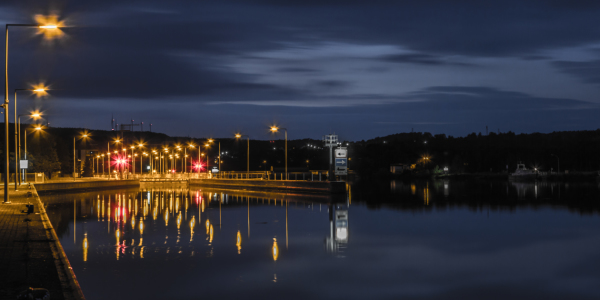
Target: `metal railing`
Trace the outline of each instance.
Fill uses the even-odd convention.
[[[282,180],[305,181],[327,181],[329,177],[329,172],[326,170],[313,170],[305,172],[291,172],[255,171],[250,172],[232,171],[223,171],[215,173],[185,173],[163,174],[139,174],[123,173],[113,174],[112,176],[104,175],[94,175],[94,178],[114,180],[129,179],[137,179],[145,181],[171,181],[195,179],[221,179],[244,180]]]
[[[196,179],[206,179],[211,177],[211,174],[203,173],[186,173],[164,174],[145,174],[139,175],[141,174],[123,173],[119,173],[111,176],[105,175],[94,175],[94,178],[113,179],[133,179],[148,180],[157,179],[155,180],[162,179],[181,180]]]
[[[328,178],[328,171],[326,170],[321,171],[315,170],[316,171],[300,172],[290,172],[286,173],[282,172],[262,171],[245,172],[233,171],[222,171],[218,173],[213,174],[212,178],[224,179],[243,180],[286,180],[309,181],[326,181]]]

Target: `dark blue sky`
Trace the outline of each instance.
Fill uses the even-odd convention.
[[[86,1],[1,1],[0,20],[4,23],[32,23],[36,14],[57,14],[66,25],[63,38],[47,41],[33,29],[10,28],[9,91],[42,81],[52,86],[51,96],[38,100],[20,95],[20,114],[32,107],[41,107],[46,113],[52,126],[110,130],[111,113],[121,123],[139,122],[152,123],[154,131],[180,136],[205,137],[229,137],[238,130],[256,139],[268,139],[267,126],[275,122],[288,128],[290,139],[318,138],[331,132],[339,133],[341,139],[358,140],[413,130],[461,136],[474,132],[485,132],[486,124],[491,131],[536,132],[595,129],[599,127],[600,43],[600,4],[595,1],[333,1],[157,1]]]

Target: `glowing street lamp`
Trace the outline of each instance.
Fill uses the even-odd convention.
[[[24,157],[26,161],[27,159],[27,146],[26,142],[27,138],[27,129],[25,129],[24,134]],[[42,130],[42,126],[40,125],[36,125],[38,126],[34,127],[32,132],[41,132]],[[27,176],[26,169],[23,169],[23,182],[25,182]]]
[[[4,203],[6,204],[10,203],[8,189],[8,179],[10,175],[9,170],[9,126],[8,113],[9,99],[8,94],[9,90],[8,83],[8,32],[9,27],[26,27],[39,28],[39,32],[44,33],[46,38],[48,39],[52,38],[53,34],[45,35],[50,31],[57,31],[59,27],[63,25],[63,22],[58,22],[58,18],[55,16],[46,17],[37,15],[36,18],[41,24],[6,24],[5,27],[5,97],[2,106],[4,108],[5,126],[5,159],[4,194]],[[56,22],[50,24],[51,20]]]
[[[272,126],[270,129],[272,133],[274,133],[278,132],[279,129],[281,129],[285,131],[285,168],[286,180],[288,179],[287,166],[287,129],[285,128],[281,128],[276,126]]]
[[[20,135],[18,134],[20,131],[20,117],[24,116],[28,116],[33,119],[36,120],[40,118],[41,118],[41,113],[37,112],[39,111],[35,111],[28,114],[22,114],[15,118],[15,120],[18,120],[16,125],[15,128],[15,151],[16,155],[15,164],[16,170],[21,170],[20,169],[21,147],[20,140]],[[15,181],[15,191],[17,191],[17,182],[20,187],[21,183],[21,179],[19,176],[15,176],[18,177]],[[24,170],[23,169],[23,174],[25,174]],[[16,175],[18,171],[15,172]],[[16,96],[15,94],[15,98],[16,100]]]
[[[17,91],[30,91],[34,92],[38,96],[43,96],[47,95],[47,88],[41,84],[36,86],[32,89],[14,89],[14,112],[15,122],[19,124],[18,126],[15,126],[15,141],[19,141],[20,123],[20,119],[17,115]],[[18,172],[19,168],[20,160],[19,150],[20,146],[18,142],[15,142],[15,152],[18,157],[15,161],[15,172]],[[40,118],[41,114],[38,112],[33,112],[30,116],[35,119]],[[15,180],[15,191],[17,191],[17,181],[19,181],[19,185],[21,180]]]
[[[75,182],[76,166],[76,137],[73,137],[73,148],[74,152],[73,163],[73,178]],[[80,139],[87,140],[90,136],[90,134],[86,131],[83,132],[79,134],[81,134]],[[82,161],[80,165],[82,165],[83,162]]]
[[[243,135],[239,133],[237,133],[236,135],[235,133],[235,138],[241,138],[245,136],[246,138],[247,136],[247,173],[249,173],[249,141],[249,136],[247,135]]]

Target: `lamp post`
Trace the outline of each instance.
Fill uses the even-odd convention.
[[[131,145],[133,146],[130,146],[131,150],[131,154],[132,168],[132,172],[133,170],[132,174],[135,175],[135,146]]]
[[[287,166],[287,129],[285,128],[281,128],[276,126],[272,126],[270,130],[274,133],[277,132],[278,132],[279,129],[283,129],[285,132],[285,168],[286,180],[288,179]]]
[[[210,145],[215,141],[212,139],[208,139],[206,145],[205,143],[205,147],[210,148]],[[208,152],[206,152],[207,162],[207,173],[208,175],[210,171],[209,168],[209,159]],[[220,170],[220,142],[219,144],[219,172]]]
[[[105,154],[100,155],[102,156],[102,166],[103,164],[102,176],[104,176],[105,170],[104,158]]]
[[[27,147],[26,141],[27,133],[27,129],[25,129],[24,134],[24,152],[25,160],[27,160]],[[39,125],[33,129],[36,131],[41,131],[42,129],[41,125]],[[24,169],[24,181],[25,183],[26,179],[27,174],[26,169]]]
[[[198,169],[198,173],[200,173],[201,165],[201,146],[199,143],[198,148]],[[195,148],[195,145],[190,143],[189,146],[191,148]],[[193,164],[193,161],[191,154],[190,155],[190,159]],[[191,173],[193,173],[193,166],[192,164],[192,168]]]
[[[5,156],[4,201],[3,203],[8,204],[10,203],[9,199],[8,190],[8,179],[10,175],[9,168],[9,122],[8,118],[9,100],[8,93],[9,89],[8,84],[8,31],[9,27],[27,27],[38,28],[44,30],[53,30],[58,29],[58,25],[53,25],[45,24],[47,25],[33,24],[6,24],[5,27],[5,97],[4,102],[1,106],[4,108],[5,130]],[[15,177],[15,185],[16,183],[16,175]]]
[[[208,151],[206,152],[207,170],[207,175],[208,175],[210,171],[209,170],[209,160]],[[206,143],[205,146],[205,148],[210,148],[210,144]]]
[[[241,138],[245,136],[246,138],[247,136],[247,176],[248,178],[249,170],[249,140],[249,136],[247,135],[243,135],[238,133],[238,134],[235,135],[236,138]]]
[[[15,174],[21,173],[20,170],[20,161],[21,155],[20,146],[21,148],[20,139],[20,134],[18,134],[20,131],[20,117],[23,116],[28,116],[36,120],[42,117],[40,113],[36,111],[37,112],[33,112],[30,114],[24,114],[18,115],[17,119],[18,121],[15,127],[16,131],[14,132],[17,134],[15,140],[15,149],[16,147],[15,156],[15,165],[16,169]],[[20,187],[21,183],[21,179],[20,176],[16,176],[16,177],[20,177],[19,178],[15,180],[15,191],[17,191],[17,181]],[[15,94],[15,98],[16,100],[16,96]]]
[[[76,166],[76,137],[73,137],[73,149],[74,153],[73,162],[74,162],[73,167],[73,177],[75,182]],[[82,133],[81,138],[82,139],[87,139],[89,136],[89,134],[87,133]],[[82,166],[82,163],[84,162],[81,162],[80,166]]]
[[[558,156],[554,154],[551,154],[551,156],[553,156],[557,158],[558,164],[558,173],[560,173],[560,161]]]
[[[20,145],[18,145],[20,125],[18,128],[17,123],[18,118],[17,115],[17,91],[32,91],[36,93],[45,93],[46,89],[44,88],[37,88],[35,89],[14,89],[14,117],[15,122],[14,126],[15,138],[14,142],[15,146],[15,191],[19,190],[17,189],[17,182],[20,186],[20,181],[17,175],[19,172],[20,163],[19,158],[20,160],[19,149]]]
[[[140,154],[140,175],[144,174],[143,173],[143,154]],[[139,143],[138,146],[140,149],[140,153],[142,153],[143,152],[142,147],[143,149],[144,145],[143,143]]]

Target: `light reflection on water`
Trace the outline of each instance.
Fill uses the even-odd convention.
[[[600,242],[598,210],[599,189],[596,184],[515,183],[503,182],[458,182],[445,180],[416,182],[395,181],[352,186],[352,195],[338,199],[331,206],[327,197],[310,197],[214,190],[178,189],[123,190],[66,195],[42,195],[52,222],[83,289],[87,299],[161,299],[206,297],[211,298],[258,298],[284,296],[291,299],[322,298],[383,298],[410,297],[479,299],[493,293],[502,297],[518,298],[525,294],[540,297],[566,296],[571,297],[600,296],[595,284],[600,276],[600,256],[597,250]]]

